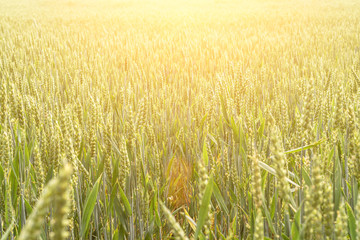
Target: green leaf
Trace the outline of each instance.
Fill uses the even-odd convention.
[[[205,192],[203,196],[200,208],[197,222],[196,227],[197,225],[194,237],[194,239],[198,239],[198,237],[206,221],[208,214],[210,202],[213,189],[213,180],[211,177],[206,187]]]
[[[282,238],[285,240],[290,240],[283,232],[282,234]]]
[[[351,239],[356,239],[356,219],[354,215],[353,211],[350,205],[346,202],[345,206],[346,206],[348,218],[349,227]]]
[[[111,211],[111,210],[113,207],[114,200],[116,195],[117,194],[119,185],[116,183],[113,188],[110,195],[109,203],[107,207],[107,211]]]
[[[0,185],[4,179],[5,178],[3,169],[1,165],[0,166]]]
[[[336,155],[334,165],[334,181],[333,185],[334,189],[334,205],[335,215],[339,207],[341,198],[341,191],[342,171],[340,162],[338,157]]]
[[[161,227],[161,223],[160,214],[158,206],[159,206],[158,199],[158,191],[156,187],[153,199],[154,208],[154,212],[155,222],[158,227]]]
[[[226,121],[226,123],[229,123],[230,122],[229,119],[227,112],[227,108],[225,100],[223,96],[221,94],[220,97],[222,109],[222,112],[224,117]]]
[[[359,200],[358,188],[358,184],[356,180],[355,181],[354,179],[352,188],[353,192],[354,206],[356,206],[356,205]],[[359,215],[358,214],[360,214],[360,213],[355,213],[357,214],[357,217],[359,217]]]
[[[126,196],[121,187],[119,187],[119,191],[121,200],[124,205],[126,212],[130,215],[132,215],[131,207],[129,202]]]
[[[117,198],[119,197],[115,197],[114,202],[114,207],[116,214],[117,218],[119,218],[119,222],[121,225],[123,229],[127,229],[126,223],[128,222],[128,218],[125,215],[123,210],[119,199]],[[121,229],[118,230],[121,231]]]
[[[259,165],[260,167],[276,177],[277,177],[277,175],[275,169],[274,169],[265,163],[261,161],[259,161]],[[290,179],[286,177],[286,180],[293,185],[297,187],[301,187],[296,183],[294,182]]]
[[[99,192],[99,188],[101,179],[101,175],[97,180],[92,189],[86,200],[86,201],[83,214],[82,217],[81,228],[80,232],[81,238],[84,238],[90,223],[91,216],[93,212],[96,202],[97,197]]]
[[[291,231],[291,236],[292,240],[300,240],[301,227],[300,220],[301,212],[301,208],[302,206],[300,205],[295,215],[294,220],[292,224]]]
[[[270,211],[271,215],[271,219],[273,219],[275,215],[277,200],[278,202],[278,193],[277,189],[275,189],[275,193],[273,195],[271,206]]]
[[[327,159],[326,165],[329,166],[329,165],[333,159],[335,152],[335,148],[333,147],[328,156]]]
[[[230,126],[232,128],[235,139],[236,142],[240,140],[239,132],[239,128],[236,124],[234,119],[232,118],[234,117],[231,117]]]
[[[119,231],[120,230],[116,229],[113,234],[112,239],[117,240],[119,239]]]
[[[298,152],[312,148],[324,142],[325,142],[326,139],[321,139],[312,144],[301,147],[294,149],[286,151],[283,153],[288,154]]]
[[[217,232],[220,237],[220,239],[225,240],[226,240],[226,237],[222,234],[220,229],[219,228],[218,226],[217,228]]]
[[[284,228],[285,232],[283,234],[287,236],[287,237],[291,236],[291,228],[290,219],[288,211],[285,213],[284,220]]]
[[[306,185],[310,187],[312,184],[312,183],[311,179],[309,175],[305,169],[304,167],[302,170],[302,173],[303,179]]]
[[[174,159],[174,155],[170,160],[167,167],[166,174],[166,180],[168,180],[170,176],[171,168],[172,170],[172,166]]]
[[[7,228],[6,232],[2,235],[1,240],[7,240],[13,228],[14,228],[15,221],[14,219],[8,228]]]
[[[214,181],[213,186],[213,191],[215,198],[219,204],[221,208],[226,214],[227,215],[229,215],[229,212],[224,200],[218,187],[216,183]]]
[[[184,213],[187,220],[190,226],[193,230],[194,231],[196,231],[196,224],[195,222],[191,217],[185,208],[183,209],[184,211]]]
[[[270,229],[273,234],[276,235],[276,233],[275,228],[274,228],[272,219],[269,211],[264,201],[263,203],[263,207],[266,219],[268,223]]]
[[[29,215],[30,215],[32,211],[33,208],[31,206],[27,200],[27,199],[24,198],[25,208],[28,216]]]

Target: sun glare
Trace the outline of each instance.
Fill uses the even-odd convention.
[[[359,199],[360,161],[360,111],[360,2],[355,0],[213,0],[0,0],[0,239],[32,240],[99,239],[109,240],[162,239],[198,240],[233,239],[351,240],[360,239],[360,203]]]

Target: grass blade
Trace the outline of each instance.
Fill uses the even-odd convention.
[[[93,212],[96,202],[97,196],[98,196],[101,179],[101,175],[97,180],[92,189],[86,200],[86,201],[83,214],[82,217],[81,227],[80,234],[81,238],[84,238],[86,233],[89,226],[91,216]]]
[[[198,237],[206,221],[207,215],[208,217],[209,206],[213,190],[213,180],[211,177],[206,187],[205,191],[201,204],[199,212],[198,219],[196,225],[197,226],[196,229],[194,237],[194,239],[198,239]]]

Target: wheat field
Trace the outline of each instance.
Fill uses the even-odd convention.
[[[115,240],[120,239],[188,239],[197,240],[234,239],[331,240],[360,239],[360,110],[360,1],[352,0],[192,0],[63,0],[0,0],[0,239],[36,240],[93,239]]]

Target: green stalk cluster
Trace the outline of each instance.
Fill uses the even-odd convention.
[[[60,173],[58,178],[52,180],[48,183],[44,189],[31,214],[28,218],[25,225],[22,230],[18,239],[19,240],[37,240],[40,234],[42,225],[50,207],[53,201],[55,205],[55,214],[53,224],[54,228],[54,232],[52,235],[52,239],[65,239],[67,236],[64,229],[66,224],[65,217],[67,213],[67,205],[68,200],[67,196],[65,192],[68,187],[69,181],[72,171],[71,167],[66,164]]]

